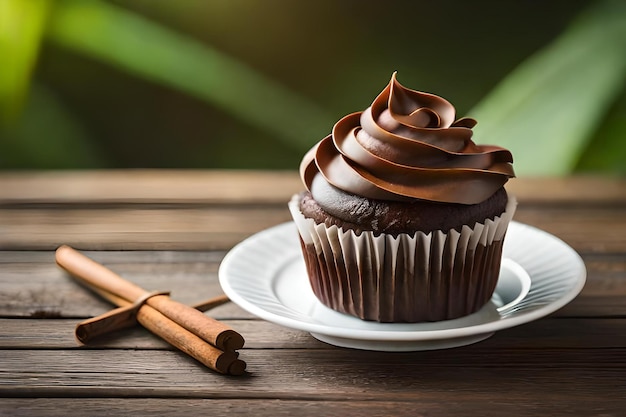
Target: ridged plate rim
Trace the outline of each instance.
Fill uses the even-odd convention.
[[[251,236],[233,247],[226,255],[220,265],[218,273],[221,287],[231,300],[245,310],[263,319],[286,327],[309,332],[333,344],[333,339],[380,342],[415,342],[478,337],[533,321],[555,312],[573,300],[583,288],[586,280],[586,269],[583,261],[576,251],[560,239],[540,229],[512,220],[508,230],[502,256],[521,266],[531,278],[530,291],[516,305],[494,316],[490,315],[472,320],[462,319],[434,323],[396,324],[372,323],[373,328],[363,329],[363,320],[350,317],[338,324],[316,322],[304,313],[287,308],[276,295],[273,285],[282,269],[294,262],[303,262],[297,231],[292,221],[266,229]],[[294,279],[309,280],[305,273],[295,275]],[[303,295],[293,294],[293,298]]]

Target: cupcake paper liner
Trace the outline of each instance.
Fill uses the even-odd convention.
[[[516,208],[516,200],[510,195],[505,212],[501,215],[470,227],[465,224],[459,233],[455,230],[424,233],[391,235],[382,233],[377,236],[367,230],[357,235],[352,229],[344,230],[334,225],[319,224],[302,214],[299,207],[300,196],[295,195],[289,203],[289,208],[298,230],[307,271],[313,292],[322,303],[334,310],[368,320],[383,322],[417,322],[453,319],[473,313],[489,301],[494,291],[499,275],[503,244],[507,228]]]

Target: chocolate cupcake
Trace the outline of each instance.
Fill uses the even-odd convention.
[[[301,176],[307,190],[293,197],[289,207],[299,232],[306,267],[314,294],[325,305],[337,311],[368,320],[383,322],[417,322],[453,319],[476,312],[490,300],[498,280],[503,244],[508,224],[515,210],[515,200],[504,190],[504,184],[514,175],[511,152],[500,147],[476,145],[472,140],[473,119],[463,118],[455,121],[455,109],[448,101],[437,96],[408,89],[399,84],[394,73],[389,84],[365,111],[347,115],[335,124],[331,134],[316,144],[304,157],[300,167]]]

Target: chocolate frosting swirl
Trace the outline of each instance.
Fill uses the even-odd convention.
[[[320,175],[331,185],[348,193],[372,199],[399,201],[423,200],[448,203],[477,204],[487,199],[514,176],[512,154],[504,148],[487,145],[476,145],[471,139],[476,121],[470,118],[463,118],[455,121],[455,109],[451,103],[438,96],[405,88],[398,82],[394,73],[389,84],[365,111],[347,115],[336,123],[331,134],[316,144],[305,156],[300,166],[300,174],[305,185],[310,191],[314,178]]]

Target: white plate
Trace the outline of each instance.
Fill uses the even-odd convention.
[[[510,224],[504,246],[501,273],[496,291],[490,303],[474,314],[459,319],[426,323],[381,323],[366,321],[331,310],[320,303],[311,290],[306,272],[295,225],[291,222],[276,226],[258,233],[236,245],[225,257],[219,268],[220,283],[227,296],[242,308],[259,317],[286,327],[310,332],[317,339],[338,346],[362,349],[388,351],[408,351],[438,349],[467,345],[487,338],[496,331],[529,322],[552,313],[570,302],[583,288],[586,277],[585,265],[579,255],[563,241],[539,229],[516,222]]]

